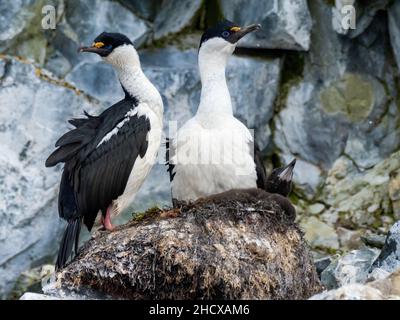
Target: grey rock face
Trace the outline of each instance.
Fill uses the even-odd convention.
[[[154,37],[157,40],[167,36],[173,33],[178,33],[187,27],[190,27],[193,21],[198,14],[200,10],[202,4],[202,0],[167,0],[162,2],[162,5],[155,19],[154,24],[154,30],[155,28]]]
[[[257,5],[250,5],[249,1],[243,0],[221,0],[220,2],[222,13],[224,17],[241,25],[247,25],[257,23],[262,24],[262,30],[248,36],[241,40],[240,46],[254,48],[286,49],[303,50],[308,51],[310,44],[310,31],[312,26],[312,22],[308,7],[306,0],[272,0],[274,1],[267,0],[257,1]]]
[[[4,50],[10,42],[12,40],[22,32],[34,15],[28,8],[33,5],[35,1],[33,0],[20,0],[18,1],[7,2],[3,1],[0,5],[0,12],[2,13],[0,17],[0,51]]]
[[[147,19],[151,21],[154,20],[155,16],[157,12],[160,8],[162,1],[156,0],[145,0],[147,1],[139,0],[118,0],[120,3],[133,12],[138,16],[142,18]]]
[[[108,1],[90,0],[86,1],[72,0],[68,5],[65,12],[66,20],[76,35],[79,42],[87,45],[91,44],[95,36],[104,31],[113,32],[120,32],[125,34],[133,41],[143,36],[148,30],[146,23],[141,19],[137,17],[132,13],[116,2],[112,1]],[[96,19],[87,19],[87,17],[91,17],[96,12]]]
[[[353,283],[354,284],[349,284],[339,288],[323,292],[312,297],[308,300],[382,300],[385,298],[381,291],[377,289],[363,284]]]
[[[379,254],[379,250],[364,248],[366,249],[354,250],[332,262],[321,274],[321,281],[326,288],[329,289],[337,288],[352,283],[364,283],[367,279],[369,270],[374,261]]]
[[[57,75],[61,76],[70,71],[72,67],[83,61],[94,62],[98,61],[97,56],[90,54],[79,54],[77,50],[81,45],[90,45],[93,41],[95,37],[104,31],[109,32],[119,32],[127,35],[134,42],[136,46],[140,46],[147,38],[150,28],[148,23],[144,20],[138,17],[133,13],[117,2],[113,1],[91,0],[85,1],[73,0],[68,2],[62,21],[57,26],[52,43],[55,52],[55,56],[50,55],[46,62],[46,67]],[[62,70],[59,69],[59,62],[53,62],[52,59],[57,59],[59,55],[66,59],[70,66],[64,64]]]
[[[335,7],[332,8],[332,25],[334,29],[337,33],[347,35],[351,38],[355,38],[366,30],[372,22],[376,14],[380,10],[384,10],[390,2],[390,0],[373,0],[369,1],[349,0],[335,0]],[[349,17],[351,14],[355,14],[355,28],[343,29],[342,22],[345,17]],[[345,7],[350,5],[354,7],[354,10],[350,7]]]
[[[372,269],[379,268],[391,273],[395,271],[400,268],[400,221],[399,221],[393,225],[389,231],[386,239],[385,244],[379,256],[373,264]]]
[[[86,108],[90,112],[98,108],[82,95],[77,95],[75,91],[64,86],[59,82],[39,77],[33,65],[24,63],[7,57],[0,60],[4,69],[0,89],[0,143],[2,147],[0,158],[0,226],[0,297],[4,298],[6,293],[12,288],[14,280],[20,273],[39,261],[51,259],[57,248],[59,235],[62,227],[58,217],[56,200],[59,178],[59,168],[45,169],[44,163],[60,133],[67,130],[67,124],[66,120],[81,113],[82,108]]]
[[[394,1],[392,5],[388,10],[389,24],[389,29],[391,41],[392,48],[395,55],[398,67],[400,70],[400,4],[398,1]]]
[[[65,79],[76,87],[83,91],[87,94],[97,99],[106,105],[109,106],[124,98],[124,94],[123,90],[112,67],[99,59],[95,62],[83,61],[75,66]]]
[[[274,136],[275,145],[281,150],[281,158],[286,159],[295,156],[324,171],[329,170],[335,161],[343,154],[348,155],[361,170],[371,168],[388,156],[400,146],[400,135],[398,105],[388,100],[388,90],[392,96],[396,96],[396,87],[391,85],[385,87],[382,82],[393,83],[397,70],[389,63],[390,47],[385,18],[381,16],[375,20],[355,39],[350,40],[337,34],[326,21],[332,18],[331,8],[323,1],[313,1],[309,3],[315,26],[312,32],[313,44],[308,55],[306,55],[302,79],[293,79],[286,98],[285,106],[275,119],[276,130]],[[315,183],[301,181],[296,175],[294,180],[306,195],[311,197],[316,191],[320,179],[314,179]]]
[[[347,284],[337,289],[322,292],[310,298],[310,300],[400,300],[400,272],[398,271],[387,275],[383,278],[375,281],[364,284],[356,283]]]
[[[332,257],[328,256],[329,257],[325,257],[318,259],[314,262],[318,276],[321,277],[321,273],[332,263]]]
[[[391,202],[389,194],[389,186],[392,185],[392,194],[395,194],[399,188],[395,177],[389,174],[400,167],[400,162],[399,153],[392,153],[392,156],[382,161],[371,169],[365,172],[361,172],[355,167],[353,162],[346,157],[342,157],[337,160],[328,174],[322,196],[330,208],[324,213],[328,216],[336,217],[331,224],[336,224],[340,218],[340,222],[352,228],[359,228],[360,226],[374,229],[374,225],[380,226],[379,230],[383,231],[389,229],[394,222],[392,217],[381,213],[391,212]]]

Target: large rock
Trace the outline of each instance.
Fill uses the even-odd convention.
[[[380,251],[373,249],[363,248],[365,249],[355,250],[350,252],[332,262],[321,274],[321,281],[327,289],[332,289],[354,283],[363,283],[367,281],[370,268]]]
[[[383,279],[364,284],[354,283],[345,285],[339,288],[317,294],[310,298],[310,300],[400,300],[400,272],[396,271]]]
[[[336,32],[340,34],[344,34],[351,38],[355,38],[366,30],[369,26],[373,20],[378,11],[385,9],[390,2],[390,0],[372,0],[368,1],[352,0],[335,0],[335,5],[332,9],[332,24],[333,28]],[[343,18],[347,22],[346,16],[347,18],[350,13],[354,13],[355,28],[344,29],[342,25]],[[349,7],[347,6],[352,6],[353,8]]]
[[[379,256],[373,264],[372,269],[378,268],[390,273],[400,269],[400,221],[399,221],[393,225],[389,231],[386,239],[385,244]]]
[[[84,108],[91,112],[99,110],[95,103],[89,101],[86,96],[66,83],[50,77],[29,63],[3,56],[0,60],[0,104],[3,111],[0,115],[0,214],[2,218],[0,224],[0,297],[4,298],[20,273],[39,261],[52,260],[57,246],[61,228],[58,217],[56,201],[60,168],[48,169],[44,167],[45,160],[52,150],[55,142],[68,127],[66,120],[75,116],[79,116]]]
[[[158,0],[145,0],[147,1],[139,0],[118,0],[120,3],[140,17],[151,21],[154,20],[155,16],[157,12],[160,8],[162,1]]]
[[[306,0],[267,0],[257,1],[257,5],[250,5],[249,1],[243,0],[220,0],[221,11],[224,17],[241,25],[246,25],[256,23],[262,24],[262,30],[247,36],[241,41],[240,46],[254,48],[287,49],[302,50],[307,51],[310,46],[310,34],[312,23]]]
[[[75,260],[58,273],[52,289],[79,291],[87,289],[95,290],[118,297],[138,299],[305,299],[321,289],[315,268],[301,232],[282,206],[277,204],[274,197],[266,192],[255,189],[228,192],[202,200],[178,210],[153,210],[118,228],[115,232],[109,233],[104,232],[98,233],[85,245]]]
[[[381,82],[385,76],[383,69],[387,63],[385,56],[387,49],[388,41],[386,32],[379,22],[372,26],[356,40],[349,41],[345,38],[341,38],[325,24],[326,18],[330,17],[329,10],[321,3],[312,6],[317,26],[313,34],[314,42],[309,55],[305,60],[305,79],[290,89],[286,101],[286,106],[279,115],[277,122],[279,126],[276,141],[277,145],[299,155],[307,161],[321,166],[326,169],[330,167],[340,154],[346,151],[356,156],[355,162],[361,167],[367,168],[372,166],[395,150],[400,142],[392,137],[393,130],[399,130],[396,124],[398,120],[391,121],[396,105],[388,108],[387,94]],[[370,61],[371,57],[367,55],[361,55],[365,60],[362,66],[360,62],[352,64],[354,53],[364,50],[365,44],[379,52],[378,61]],[[369,37],[375,36],[378,32],[384,41],[370,43]],[[324,47],[334,47],[325,54]],[[364,154],[371,154],[370,158],[365,158]],[[319,59],[321,66],[315,64]],[[364,140],[372,142],[367,144]],[[356,59],[361,59],[359,54]]]
[[[306,239],[311,246],[317,248],[328,250],[335,250],[339,249],[339,245],[338,236],[335,231],[333,227],[323,222],[316,217],[312,216],[302,220],[300,225],[305,234]]]
[[[309,53],[304,58],[304,66],[301,55],[296,63],[302,67],[303,76],[286,79],[284,97],[280,97],[283,107],[274,119],[274,141],[280,152],[280,157],[285,161],[295,155],[310,170],[312,179],[307,179],[308,175],[295,174],[294,179],[297,189],[302,196],[311,199],[321,190],[326,173],[343,153],[351,159],[359,170],[369,169],[381,162],[400,147],[400,114],[398,110],[398,104],[394,102],[397,95],[395,77],[398,72],[390,57],[390,43],[387,26],[387,17],[378,12],[363,33],[352,39],[337,34],[328,22],[332,17],[332,8],[324,1],[317,0],[308,3],[315,24],[311,35],[312,43]]]
[[[50,46],[49,40],[53,31],[44,29],[42,25],[42,20],[44,16],[41,9],[46,5],[54,7],[56,15],[56,23],[58,17],[63,16],[64,0],[51,0],[47,1],[41,0],[34,1],[30,0],[18,0],[10,3],[2,2],[0,9],[2,13],[0,20],[0,52],[5,52],[8,54],[20,56],[37,62],[43,64],[46,58],[47,53]]]
[[[162,2],[161,8],[158,13],[155,19],[154,24],[154,38],[157,40],[172,34],[181,32],[186,28],[193,26],[195,20],[199,15],[202,4],[202,0],[166,0]]]
[[[79,54],[77,49],[82,45],[90,45],[93,41],[95,37],[104,31],[109,32],[119,32],[127,35],[138,47],[147,40],[150,30],[149,23],[138,17],[133,13],[117,2],[106,0],[91,0],[85,1],[73,0],[68,2],[62,19],[53,33],[51,43],[53,47],[49,51],[45,66],[58,76],[63,76],[70,71],[75,66],[83,61],[92,62],[97,61],[96,55],[88,54]],[[97,72],[96,75],[97,79],[107,79],[107,73],[101,74]],[[61,60],[62,66],[61,71],[59,68]],[[95,16],[95,18],[87,18]]]
[[[22,33],[33,18],[34,14],[31,10],[31,6],[35,3],[35,0],[21,0],[7,3],[2,1],[0,5],[0,10],[2,14],[0,18],[0,51],[4,51],[16,37]]]
[[[400,168],[400,153],[396,152],[390,157],[382,161],[366,172],[361,172],[355,167],[353,162],[346,157],[342,157],[337,160],[328,174],[325,187],[322,194],[324,201],[329,207],[322,215],[334,217],[331,222],[332,225],[340,225],[352,229],[356,229],[362,227],[381,232],[386,232],[394,222],[392,215],[392,207],[389,190],[392,184],[392,194],[395,195],[395,176],[390,174]]]
[[[398,1],[394,1],[391,7],[390,6],[388,10],[389,22],[389,28],[391,43],[394,52],[398,67],[400,70],[400,2]]]

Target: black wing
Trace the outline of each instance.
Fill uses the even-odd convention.
[[[257,188],[259,188],[265,190],[266,188],[266,184],[267,178],[266,171],[264,166],[261,152],[257,144],[258,143],[254,143],[254,159],[256,167],[257,179]]]
[[[134,164],[138,156],[143,157],[148,147],[147,135],[150,130],[150,121],[144,116],[135,115],[126,117],[127,112],[135,106],[136,102],[131,99],[125,99],[108,109],[97,117],[89,116],[85,119],[75,119],[70,121],[76,128],[67,133],[56,142],[58,149],[47,159],[46,166],[52,166],[60,162],[65,163],[59,198],[59,213],[62,218],[69,220],[83,217],[85,225],[91,230],[99,210],[105,211],[109,205],[123,193]],[[115,129],[114,134],[106,141],[102,141],[104,137]]]

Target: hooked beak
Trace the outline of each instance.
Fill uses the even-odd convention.
[[[251,25],[241,28],[240,30],[231,35],[233,41],[232,42],[234,43],[238,41],[246,35],[251,32],[256,31],[261,29],[261,25],[259,24],[251,24]]]
[[[291,181],[293,177],[293,173],[296,162],[296,159],[293,159],[288,165],[284,167],[282,171],[279,175],[279,178],[282,180],[289,182],[291,182]]]
[[[107,49],[103,48],[98,48],[94,46],[90,46],[92,47],[80,47],[78,50],[78,52],[87,52],[96,53],[103,57],[108,55],[111,51]]]

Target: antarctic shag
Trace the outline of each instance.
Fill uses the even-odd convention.
[[[238,42],[242,37],[251,32],[260,29],[260,25],[255,24],[241,28],[236,24],[229,21],[223,21],[205,32],[201,39],[198,55],[198,62],[202,86],[200,103],[196,114],[179,129],[175,137],[171,137],[167,143],[167,158],[170,176],[173,201],[192,201],[196,199],[234,189],[243,189],[261,187],[265,185],[265,171],[261,162],[254,157],[253,138],[248,128],[233,115],[230,93],[226,84],[225,70],[229,58],[233,53]],[[256,168],[256,162],[260,162],[261,168]]]
[[[86,114],[86,118],[74,119],[69,121],[75,128],[63,135],[55,144],[57,148],[46,161],[46,166],[50,167],[64,162],[59,194],[59,215],[68,222],[60,247],[56,264],[57,269],[64,266],[71,255],[74,244],[76,253],[82,220],[90,232],[99,212],[101,212],[101,221],[106,230],[112,230],[111,217],[118,214],[130,205],[153,165],[161,142],[163,106],[160,94],[142,71],[138,54],[130,40],[123,34],[102,32],[94,41],[93,46],[80,48],[80,52],[90,52],[99,54],[104,61],[112,65],[116,71],[125,94],[125,98],[113,105],[97,116]]]
[[[242,28],[230,21],[223,21],[205,32],[201,39],[198,56],[198,60],[202,86],[200,103],[196,114],[179,129],[175,138],[167,139],[167,150],[166,157],[171,184],[172,198],[174,203],[191,201],[204,197],[235,189],[261,188],[268,192],[286,197],[290,193],[295,159],[286,167],[274,169],[268,178],[267,176],[260,152],[248,128],[233,115],[230,93],[227,86],[225,72],[227,61],[234,51],[238,41],[248,33],[260,29],[260,25],[255,24]]]

